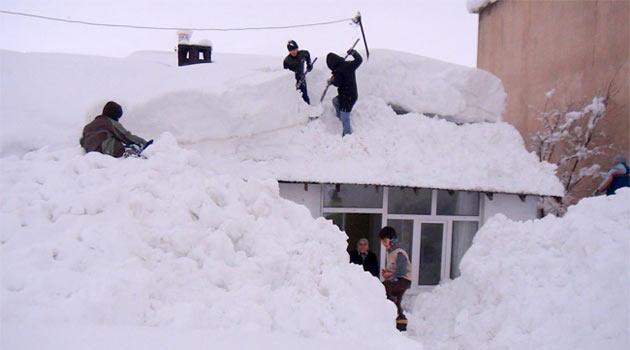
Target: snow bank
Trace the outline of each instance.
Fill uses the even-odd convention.
[[[439,115],[448,120],[460,123],[477,122],[500,122],[507,96],[501,80],[487,71],[461,66],[407,53],[391,51],[378,51],[370,59],[370,63],[357,75],[361,96],[377,96],[410,112]]]
[[[77,145],[82,126],[96,115],[108,99],[118,100],[126,111],[122,121],[131,131],[149,139],[167,130],[185,147],[198,150],[217,171],[247,177],[262,177],[283,180],[317,182],[339,182],[552,195],[562,195],[564,190],[554,174],[555,168],[526,152],[522,138],[513,127],[503,123],[471,123],[459,126],[441,119],[432,119],[418,113],[397,116],[389,105],[395,104],[410,111],[436,113],[459,122],[498,120],[506,96],[500,81],[489,73],[399,52],[376,50],[371,58],[360,67],[358,73],[360,98],[353,112],[354,135],[341,139],[341,124],[333,115],[330,99],[336,95],[332,88],[323,104],[324,114],[320,120],[307,124],[308,109],[295,90],[292,73],[281,69],[281,58],[217,54],[215,63],[181,68],[175,66],[173,54],[147,52],[120,59],[65,55],[3,53],[2,84],[13,88],[0,90],[3,128],[0,155],[19,154],[48,145],[54,149]],[[308,79],[311,99],[316,100],[323,90],[329,72],[319,60]]]
[[[2,265],[1,320],[3,325],[25,324],[31,326],[55,324],[114,326],[171,326],[211,330],[225,329],[258,332],[277,332],[309,337],[342,336],[348,339],[386,339],[394,336],[395,307],[385,297],[381,283],[357,266],[348,264],[345,235],[324,218],[314,220],[306,208],[280,198],[276,181],[245,181],[205,171],[199,154],[179,148],[171,136],[165,133],[148,152],[149,160],[129,159],[120,160],[94,153],[85,155],[77,148],[54,151],[43,149],[19,157],[13,156],[0,159],[2,169],[0,209]]]
[[[75,145],[81,125],[98,113],[105,101],[113,99],[121,103],[128,115],[137,106],[160,98],[164,94],[185,91],[212,95],[218,100],[207,106],[206,112],[224,115],[223,124],[237,124],[261,103],[267,107],[247,123],[253,128],[266,127],[268,122],[275,123],[281,122],[288,111],[295,114],[296,95],[292,89],[292,73],[282,69],[281,58],[215,53],[213,64],[178,67],[174,53],[154,52],[142,52],[123,59],[61,54],[33,53],[24,54],[0,50],[2,66],[1,85],[8,88],[0,89],[0,109],[3,127],[1,135],[0,154],[14,154],[39,148],[45,145]],[[458,121],[498,120],[502,111],[505,94],[498,79],[483,71],[402,53],[375,50],[371,59],[374,63],[365,63],[359,75],[360,96],[382,95],[417,112],[428,112],[459,117]],[[320,95],[329,73],[322,57],[311,76],[309,87],[314,100]],[[242,101],[239,97],[242,86],[259,85],[257,99]],[[183,109],[170,123],[190,122]],[[237,111],[230,110],[239,106]]]
[[[467,8],[470,13],[478,13],[484,8],[498,1],[499,0],[467,0]]]
[[[461,263],[461,277],[447,284],[437,287],[433,293],[418,295],[410,324],[413,334],[422,338],[429,349],[630,349],[630,273],[628,267],[630,256],[630,189],[618,191],[618,195],[585,199],[571,208],[563,218],[547,217],[541,220],[522,222],[513,222],[502,216],[495,217],[486,223],[476,235],[474,242]]]
[[[176,125],[170,131],[187,146],[198,150],[220,171],[248,178],[274,178],[279,180],[304,182],[375,184],[465,190],[562,195],[562,186],[553,174],[555,169],[553,165],[539,162],[535,155],[526,152],[522,138],[512,126],[504,123],[482,123],[461,125],[416,114],[396,115],[383,99],[375,97],[363,97],[353,111],[353,126],[355,133],[348,137],[340,138],[340,123],[333,115],[332,107],[327,104],[324,116],[315,122],[307,123],[305,117],[283,127],[273,123],[274,118],[265,126],[251,128],[259,120],[252,117],[237,123],[233,114],[209,112],[205,106],[212,105],[217,97],[194,93],[183,98],[180,94],[170,94],[137,109],[130,126],[147,134],[155,134],[170,120],[176,120],[178,115],[192,115],[194,120]],[[266,94],[265,90],[242,88],[238,101],[253,101],[258,94]],[[232,116],[231,130],[234,137],[227,137],[222,122],[227,114]],[[251,115],[260,115],[254,108]]]

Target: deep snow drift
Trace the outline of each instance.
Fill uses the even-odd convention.
[[[419,294],[410,323],[413,334],[420,337],[427,349],[593,349],[630,349],[630,225],[630,189],[622,189],[615,196],[588,198],[573,206],[563,218],[549,217],[539,220],[523,222],[514,222],[502,216],[493,217],[481,228],[461,263],[461,277],[447,284],[439,286],[430,294]]]
[[[26,54],[0,50],[2,72],[0,84],[12,88],[0,90],[0,106],[5,127],[2,131],[0,154],[28,151],[47,145],[74,145],[79,131],[77,127],[93,117],[107,100],[114,99],[122,104],[129,116],[135,108],[151,101],[159,101],[166,93],[198,93],[208,97],[205,108],[191,115],[189,110],[184,109],[167,120],[160,120],[164,129],[193,120],[208,119],[208,113],[222,117],[207,133],[206,137],[234,136],[271,126],[287,125],[287,118],[296,123],[296,105],[300,100],[296,95],[292,73],[282,69],[282,58],[216,53],[212,64],[177,67],[176,54],[165,52],[141,52],[124,59],[62,54],[38,53]],[[499,79],[487,72],[414,55],[383,50],[374,50],[370,63],[366,62],[358,75],[360,96],[384,96],[412,111],[434,113],[450,116],[458,122],[499,121],[505,105],[505,92]],[[325,65],[325,57],[321,57],[309,79],[309,87],[313,101],[320,96],[329,73]],[[244,86],[250,86],[254,95],[241,93]],[[229,130],[223,130],[223,123],[229,124]],[[330,90],[328,100],[334,96]],[[17,118],[21,123],[10,122]],[[185,98],[178,106],[185,105]]]
[[[458,121],[484,121],[500,119],[506,96],[500,81],[489,73],[399,52],[377,50],[357,71],[360,98],[353,112],[354,135],[341,139],[339,122],[333,115],[330,101],[336,91],[330,91],[324,103],[324,115],[319,121],[307,123],[308,110],[295,91],[292,74],[281,69],[281,58],[217,54],[215,63],[181,68],[174,66],[174,53],[141,53],[125,59],[113,59],[65,55],[3,53],[3,85],[16,87],[1,90],[3,131],[1,154],[18,154],[47,145],[54,147],[76,146],[82,125],[92,118],[107,99],[119,100],[127,112],[121,121],[132,130],[148,139],[168,130],[184,147],[198,150],[219,171],[244,177],[252,176],[295,181],[320,182],[340,182],[516,193],[562,195],[563,189],[554,174],[555,166],[538,162],[535,156],[526,152],[522,138],[512,126],[504,123],[476,123],[461,125],[414,113],[398,116],[388,104],[395,104],[411,111],[437,113]],[[311,99],[318,99],[329,73],[320,61],[308,79]]]
[[[346,236],[325,218],[313,219],[306,208],[280,198],[276,181],[247,181],[216,175],[207,170],[199,154],[179,148],[171,136],[165,133],[148,152],[149,160],[131,159],[120,160],[94,153],[84,155],[77,148],[58,151],[40,150],[21,157],[0,158],[2,172],[0,209],[2,270],[1,319],[3,326],[24,324],[26,328],[65,324],[89,326],[171,326],[192,329],[274,332],[309,338],[334,337],[386,344],[397,337],[393,324],[395,309],[385,297],[381,283],[358,267],[347,263]],[[11,341],[20,343],[15,334],[4,334]]]

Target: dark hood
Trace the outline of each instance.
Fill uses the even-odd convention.
[[[122,108],[120,105],[115,102],[111,101],[110,101],[105,104],[105,105],[103,109],[102,115],[110,118],[117,121],[119,120],[123,113]]]
[[[340,63],[344,61],[344,59],[332,52],[328,54],[326,59],[327,65],[329,69],[334,70],[338,67]]]

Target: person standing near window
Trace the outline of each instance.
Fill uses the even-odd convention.
[[[377,257],[375,253],[369,250],[369,241],[365,238],[361,238],[357,243],[356,249],[350,252],[350,262],[355,264],[362,265],[364,270],[368,272],[374,276],[378,278],[379,270],[379,263]]]
[[[397,327],[400,331],[406,331],[407,319],[403,312],[401,305],[402,298],[406,290],[410,288],[412,277],[412,266],[407,252],[398,245],[398,238],[395,229],[389,226],[381,228],[379,235],[382,246],[387,250],[385,267],[382,271],[383,283],[385,287],[387,298],[395,303],[398,314],[396,321]]]

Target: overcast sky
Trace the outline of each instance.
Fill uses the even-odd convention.
[[[85,21],[169,27],[228,27],[284,25],[305,23],[352,17],[358,10],[362,12],[368,44],[372,48],[386,48],[410,52],[468,66],[476,66],[477,36],[477,15],[467,13],[465,0],[209,0],[203,1],[185,0],[0,0],[0,9]],[[76,24],[58,23],[0,14],[0,48],[19,51],[67,52],[122,57],[139,50],[173,50],[176,44],[176,32],[93,27]],[[333,51],[343,52],[360,35],[357,28],[345,23],[328,26],[286,30],[234,32],[194,32],[192,40],[210,39],[213,43],[215,51],[259,54],[280,56],[286,54],[286,40],[293,39],[317,56]]]

